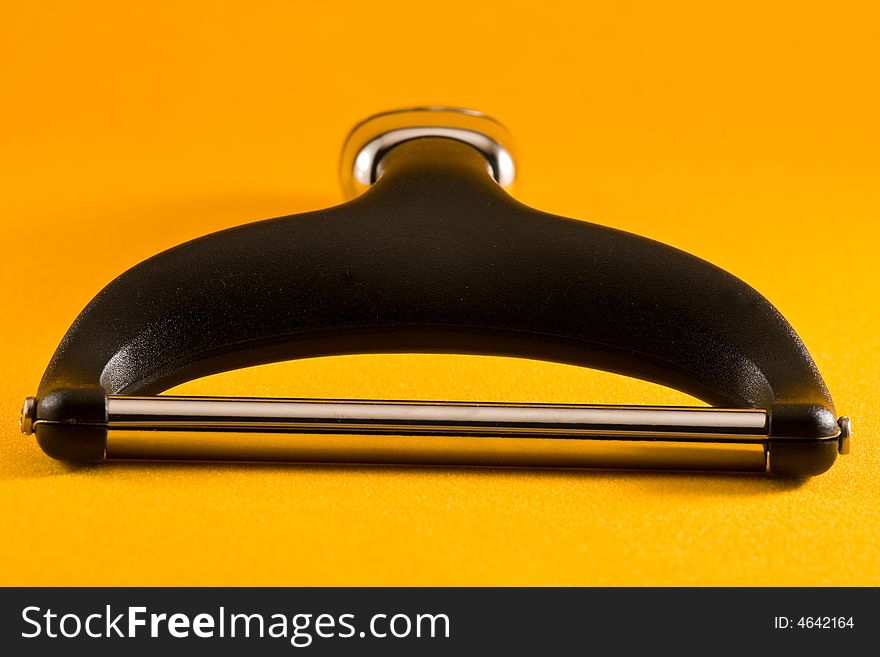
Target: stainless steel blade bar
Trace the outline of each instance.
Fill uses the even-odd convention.
[[[114,396],[107,399],[108,421],[106,459],[278,461],[395,464],[704,470],[764,472],[767,466],[768,417],[766,411],[693,407],[623,406],[540,404],[195,397],[138,397]]]
[[[639,439],[675,438],[683,440],[762,442],[768,436],[768,419],[765,410],[723,409],[704,407],[618,406],[592,405],[390,401],[323,399],[288,399],[160,396],[152,397],[109,396],[107,402],[109,429],[133,428],[173,430],[177,429],[262,431],[372,433],[531,436],[544,434]]]

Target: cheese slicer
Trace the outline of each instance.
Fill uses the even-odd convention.
[[[51,457],[72,462],[141,459],[171,459],[661,469],[748,472],[804,477],[825,472],[850,445],[850,419],[837,417],[833,402],[810,354],[787,320],[758,292],[726,271],[672,247],[630,233],[542,212],[518,202],[508,190],[516,175],[509,134],[499,123],[478,112],[445,108],[419,108],[379,114],[354,127],[343,147],[340,178],[349,201],[328,209],[252,223],[204,236],[156,255],[117,277],[86,306],[63,338],[22,415],[22,429]],[[560,362],[639,378],[686,392],[709,406],[681,407],[581,404],[172,396],[159,394],[186,381],[229,370],[291,359],[362,353],[421,353],[494,355]]]

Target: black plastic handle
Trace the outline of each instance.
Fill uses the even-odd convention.
[[[788,322],[758,292],[725,271],[674,248],[629,233],[539,212],[514,200],[492,180],[484,159],[472,147],[450,139],[422,138],[397,146],[383,158],[381,179],[360,198],[330,209],[255,223],[208,235],[161,253],[126,272],[101,291],[74,322],[48,366],[39,389],[40,398],[57,389],[86,388],[109,394],[154,394],[187,380],[230,369],[301,357],[370,352],[424,352],[505,355],[564,362],[638,377],[679,389],[717,406],[766,408],[771,411],[771,435],[779,445],[776,470],[785,471],[786,450],[798,453],[798,472],[822,471],[833,463],[838,430],[832,400],[808,352]]]

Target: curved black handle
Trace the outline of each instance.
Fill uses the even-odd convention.
[[[107,394],[152,394],[194,378],[239,367],[308,356],[374,352],[448,352],[520,356],[582,365],[642,378],[688,392],[714,405],[771,409],[773,437],[804,440],[836,436],[838,431],[831,399],[813,361],[791,326],[767,300],[740,280],[713,265],[671,247],[618,230],[546,214],[524,206],[505,193],[490,177],[485,161],[472,147],[450,139],[421,138],[397,146],[384,157],[382,178],[360,198],[331,209],[255,223],[209,235],[171,249],[136,266],[109,284],[82,312],[60,344],[40,384],[39,397],[59,388],[98,387]]]

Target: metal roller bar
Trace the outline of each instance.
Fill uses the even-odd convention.
[[[150,397],[109,396],[107,400],[107,459],[280,461],[555,467],[602,467],[765,472],[767,466],[768,414],[763,410],[684,407],[393,401],[154,396]],[[45,421],[35,419],[34,428]]]
[[[742,410],[690,407],[673,407],[387,401],[194,397],[140,397],[112,396],[107,399],[108,428],[179,429],[281,430],[293,432],[324,432],[435,434],[530,436],[543,434],[640,439],[671,437],[682,440],[739,441],[764,441],[768,432],[767,413],[763,410]]]

